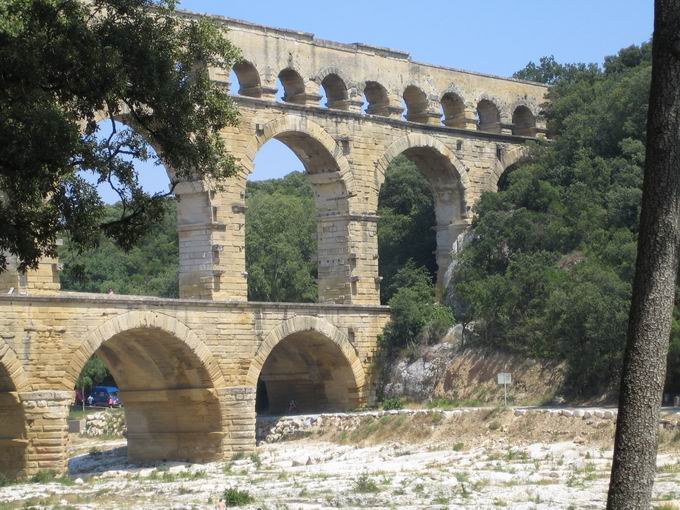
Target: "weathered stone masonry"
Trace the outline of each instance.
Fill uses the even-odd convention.
[[[470,224],[472,207],[483,190],[495,190],[500,175],[523,156],[527,140],[546,135],[538,110],[547,89],[541,85],[415,63],[405,53],[358,44],[349,45],[317,40],[310,34],[220,19],[246,59],[234,68],[239,84],[240,125],[222,132],[228,148],[240,161],[241,171],[218,192],[209,182],[184,182],[177,186],[181,300],[59,292],[57,260],[45,260],[38,270],[23,275],[10,271],[0,276],[0,473],[22,477],[43,469],[65,470],[68,440],[66,419],[76,379],[89,357],[95,352],[106,362],[120,386],[128,427],[128,452],[132,461],[168,459],[211,460],[254,448],[256,400],[273,412],[281,412],[294,400],[301,411],[351,409],[371,402],[370,368],[378,337],[389,318],[389,310],[379,304],[377,225],[378,194],[390,161],[402,154],[414,161],[430,182],[435,199],[439,290],[443,289],[454,241]],[[260,146],[275,137],[300,156],[315,192],[318,218],[320,304],[247,303],[244,243],[245,184]],[[213,79],[228,85],[229,75],[210,69]],[[283,100],[276,101],[277,79],[283,88]],[[319,105],[323,90],[327,104]]]

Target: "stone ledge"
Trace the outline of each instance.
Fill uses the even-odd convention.
[[[15,302],[56,303],[83,303],[89,306],[93,303],[107,304],[172,306],[179,307],[187,307],[214,308],[223,309],[228,307],[238,309],[267,309],[288,310],[292,309],[325,311],[330,310],[389,313],[390,306],[369,304],[303,303],[282,303],[239,301],[215,301],[209,300],[164,298],[149,296],[96,294],[71,292],[62,292],[54,295],[0,295],[0,303],[7,302],[11,304]]]

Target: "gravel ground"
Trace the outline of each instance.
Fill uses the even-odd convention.
[[[231,488],[249,493],[255,500],[243,508],[278,509],[367,508],[454,508],[579,509],[602,508],[605,500],[611,457],[610,448],[594,441],[586,443],[574,440],[523,442],[513,438],[486,432],[480,427],[480,437],[467,443],[437,439],[414,442],[388,440],[374,444],[342,444],[317,437],[261,445],[254,455],[230,461],[200,465],[169,463],[150,467],[134,466],[126,463],[125,440],[110,441],[79,439],[74,445],[69,477],[47,483],[27,483],[0,488],[0,510],[27,508],[76,509],[216,509],[225,490]],[[658,461],[660,468],[655,487],[655,505],[680,508],[680,454],[672,450],[659,454]]]

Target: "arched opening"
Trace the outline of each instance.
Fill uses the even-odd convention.
[[[250,174],[246,187],[245,255],[249,299],[255,301],[294,302],[346,302],[351,298],[348,278],[343,274],[344,266],[333,256],[347,231],[348,194],[338,162],[324,143],[307,133],[283,128],[259,147],[255,160],[255,172]]]
[[[232,91],[235,90],[238,95],[252,97],[261,97],[262,93],[261,83],[259,73],[253,64],[245,60],[234,65],[232,69],[232,73],[230,80],[232,83]]]
[[[27,445],[26,434],[26,421],[23,408],[18,396],[16,387],[6,367],[0,362],[0,453],[0,475],[12,480],[23,475],[26,465],[26,449]]]
[[[350,363],[338,346],[324,335],[314,330],[291,333],[276,345],[265,361],[259,374],[256,407],[257,414],[274,415],[336,411],[344,411],[356,408],[359,403],[359,388]]]
[[[449,156],[433,146],[409,146],[390,158],[379,195],[378,216],[379,273],[382,278],[380,286],[382,303],[386,304],[397,289],[399,280],[394,276],[411,261],[410,266],[429,272],[435,285],[435,294],[439,300],[443,297],[446,285],[446,275],[451,262],[451,250],[456,238],[465,228],[464,218],[466,210],[463,188],[458,170]]]
[[[509,188],[511,181],[511,175],[518,167],[521,164],[518,162],[507,167],[503,172],[499,178],[497,184],[497,191],[505,191]]]
[[[68,237],[64,238],[64,244],[58,252],[63,268],[59,275],[62,290],[85,292],[142,295],[174,298],[179,297],[179,240],[177,231],[178,217],[178,205],[171,187],[172,174],[164,166],[156,150],[132,127],[122,122],[108,119],[100,121],[92,141],[99,143],[108,141],[113,151],[119,150],[133,153],[136,157],[122,153],[120,158],[123,169],[137,172],[139,188],[149,195],[164,196],[164,213],[152,225],[148,233],[130,251],[125,251],[108,238],[102,235],[98,247],[82,252],[73,245]],[[122,217],[130,195],[129,190],[121,193],[115,191],[123,189],[115,175],[111,175],[109,180],[98,179],[100,175],[82,171],[78,174],[96,187],[105,204],[103,221],[113,221]],[[189,208],[192,198],[180,204]]]
[[[477,123],[478,130],[493,133],[501,133],[500,112],[496,105],[491,101],[484,99],[478,103],[477,107],[478,125]]]
[[[513,127],[512,132],[515,135],[531,137],[536,136],[536,122],[535,117],[531,111],[527,106],[521,105],[514,110],[512,118]]]
[[[249,175],[246,185],[245,248],[249,300],[265,302],[316,302],[318,298],[317,237],[317,218],[314,191],[306,175],[303,163],[285,143],[276,139],[271,139],[259,149],[254,162],[254,171]]]
[[[406,120],[413,122],[426,122],[427,118],[428,102],[426,94],[422,90],[415,86],[411,85],[406,88],[403,94],[403,97],[406,109],[405,116]]]
[[[458,128],[465,128],[465,106],[463,100],[456,94],[450,92],[443,95],[441,101],[443,116],[443,124],[449,127]]]
[[[124,411],[127,428],[127,453],[129,461],[134,463],[171,460],[195,462],[205,462],[221,458],[223,437],[221,412],[215,386],[209,368],[190,345],[173,334],[158,327],[137,327],[117,333],[100,345],[93,355],[103,361],[116,383],[119,399]],[[110,395],[115,389],[108,385]]]
[[[380,83],[373,81],[367,81],[364,90],[365,100],[367,104],[365,111],[368,115],[389,116],[389,98],[387,90]]]
[[[434,284],[436,277],[437,263],[435,255],[436,246],[434,197],[430,183],[414,162],[402,155],[393,160],[385,173],[385,180],[380,190],[378,205],[378,226],[379,274],[382,278],[380,289],[381,304],[387,304],[397,289],[394,277],[409,263],[416,268],[425,270]]]
[[[290,68],[288,68],[281,71],[278,76],[283,92],[282,101],[297,104],[305,104],[306,99],[305,88],[305,84],[303,79],[298,72]]]
[[[321,84],[326,100],[326,107],[333,109],[348,110],[348,93],[346,85],[342,79],[338,75],[333,73],[328,75],[322,80]]]

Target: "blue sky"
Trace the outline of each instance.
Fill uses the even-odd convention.
[[[360,42],[408,51],[414,60],[474,71],[506,76],[545,55],[554,55],[559,62],[602,62],[604,57],[617,52],[620,48],[647,40],[651,37],[653,24],[653,0],[423,0],[417,1],[389,0],[344,0],[340,2],[302,0],[289,2],[264,0],[246,2],[194,0],[186,0],[180,3],[180,8],[198,12],[216,14],[279,27],[311,32],[319,38],[348,43]],[[272,140],[259,151],[251,178],[258,179],[282,176],[291,171],[303,168],[298,160],[282,143]],[[167,186],[167,178],[161,168],[144,165],[141,180],[144,187],[150,190],[164,190]]]

